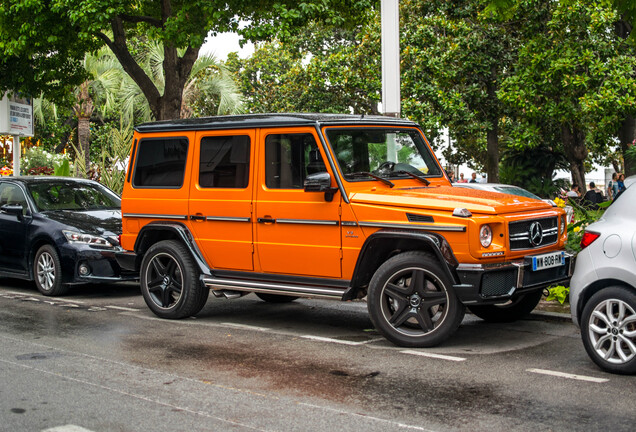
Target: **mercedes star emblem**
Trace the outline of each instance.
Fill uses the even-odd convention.
[[[529,233],[529,241],[533,246],[537,246],[541,244],[543,239],[543,231],[540,223],[536,221],[530,225],[528,233]]]

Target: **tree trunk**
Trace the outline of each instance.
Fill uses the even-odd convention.
[[[488,182],[495,183],[499,182],[498,175],[498,165],[499,161],[498,142],[498,126],[496,122],[492,127],[492,129],[487,132],[487,160],[486,169],[488,178]]]
[[[90,143],[90,117],[81,116],[83,117],[78,117],[78,142],[79,148],[83,152],[87,173],[90,167],[90,151],[89,147]]]
[[[624,171],[626,176],[636,174],[636,166],[625,159],[624,155],[628,147],[636,138],[636,119],[630,115],[626,115],[626,117],[623,121],[619,133],[619,139],[624,162]],[[625,19],[621,19],[616,24],[616,32],[619,37],[623,39],[627,39],[633,30],[631,24]]]
[[[136,61],[128,49],[126,35],[122,19],[116,16],[111,22],[113,36],[112,41],[106,34],[98,34],[111,49],[119,61],[125,71],[141,89],[148,102],[155,120],[166,120],[180,118],[181,106],[184,88],[190,74],[192,67],[197,59],[200,47],[188,47],[183,56],[179,57],[175,46],[164,42],[164,54],[163,69],[165,85],[163,96],[151,79]],[[162,2],[162,18],[164,22],[169,18],[171,12],[169,2]]]
[[[584,132],[577,128],[570,125],[565,124],[561,126],[561,136],[564,148],[564,151],[570,165],[573,184],[579,185],[580,191],[585,192],[587,187],[585,183],[585,169],[584,162],[588,154],[588,151],[585,144],[585,136]]]
[[[624,171],[625,176],[633,175],[636,174],[636,167],[634,163],[630,163],[624,156],[626,151],[636,138],[636,118],[628,115],[622,123],[621,128],[619,132],[619,139],[621,148],[621,152],[623,156],[624,162]]]

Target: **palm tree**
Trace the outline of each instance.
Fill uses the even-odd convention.
[[[227,70],[213,55],[200,56],[194,64],[187,82],[184,86],[180,117],[185,118],[201,112],[210,115],[236,114],[243,112],[243,105],[242,96],[232,76]],[[118,96],[120,101],[123,118],[130,122],[134,120],[147,121],[153,120],[150,107],[142,91],[132,79],[122,71],[122,84]],[[160,91],[163,92],[165,85],[163,66],[164,49],[161,43],[152,41],[146,43],[137,60]]]
[[[86,54],[84,60],[84,66],[90,78],[83,83],[76,89],[73,110],[78,122],[77,132],[78,146],[84,156],[86,167],[89,168],[90,158],[90,120],[96,109],[96,101],[100,112],[104,113],[115,108],[115,94],[120,85],[119,63],[107,47],[103,47],[95,54]]]

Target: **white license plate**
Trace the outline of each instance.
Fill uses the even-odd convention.
[[[538,271],[550,268],[557,267],[565,265],[565,252],[561,251],[534,256],[532,258],[532,271]]]

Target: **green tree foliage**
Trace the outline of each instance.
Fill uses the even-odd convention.
[[[609,0],[549,2],[551,8],[549,18],[530,34],[520,50],[514,73],[503,82],[499,97],[511,107],[523,131],[524,140],[516,143],[519,147],[538,145],[547,137],[558,136],[572,172],[572,181],[582,186],[585,182],[585,162],[590,152],[603,153],[612,141],[626,112],[634,110],[636,58],[626,51],[613,30],[618,17]]]
[[[253,55],[244,61],[233,55],[227,60],[227,66],[236,73],[249,110],[253,112],[353,112],[361,114],[377,114],[377,105],[381,97],[381,76],[379,26],[376,10],[365,11],[367,26],[351,29],[334,29],[319,22],[310,23],[298,36],[288,38],[283,42],[277,40],[259,45]]]
[[[88,75],[81,65],[84,54],[105,44],[112,50],[124,69],[142,90],[156,119],[178,118],[181,108],[183,91],[201,46],[209,32],[240,31],[251,39],[267,39],[273,35],[290,36],[312,18],[342,28],[356,22],[358,12],[370,8],[371,0],[320,0],[297,2],[270,0],[192,0],[186,1],[164,0],[137,1],[121,0],[5,0],[0,7],[0,90],[12,89],[34,94],[44,91],[46,97],[62,98],[70,88],[82,84]],[[136,61],[134,40],[141,35],[162,42],[164,49],[163,68],[166,84],[162,92]],[[239,21],[250,23],[246,28],[239,29]]]
[[[445,155],[448,160],[454,163],[462,163],[477,158],[485,167],[490,181],[497,181],[501,130],[501,120],[505,113],[504,106],[496,96],[503,78],[512,70],[518,39],[516,28],[482,14],[483,6],[481,1],[469,0],[450,2],[442,0],[423,1],[419,0],[402,1],[403,24],[404,32],[402,39],[403,49],[403,67],[404,112],[418,119],[426,118],[432,111],[440,124],[448,127],[458,153]]]

